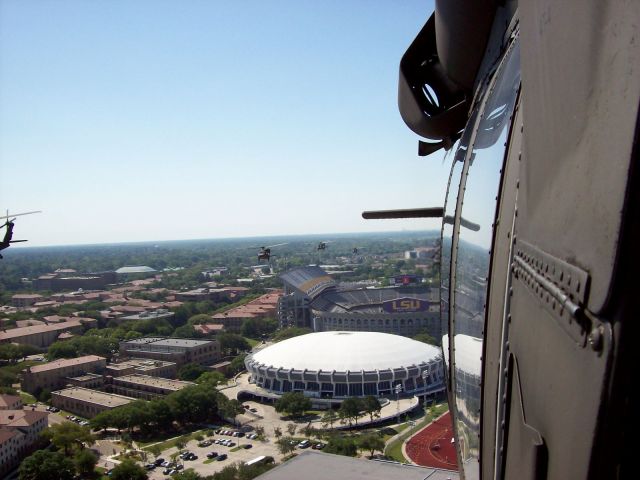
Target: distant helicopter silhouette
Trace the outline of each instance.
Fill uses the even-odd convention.
[[[258,247],[261,249],[260,250],[257,255],[258,261],[263,260],[267,260],[265,261],[269,262],[272,255],[271,253],[271,249],[277,247],[287,245],[287,243],[279,243],[281,244],[277,244],[269,246],[264,246]]]
[[[324,250],[327,248],[327,244],[332,242],[330,241],[322,241],[318,243],[317,249],[318,251],[323,250]]]
[[[42,211],[34,211],[15,214],[11,216],[7,209],[7,215],[0,218],[1,219],[6,219],[5,223],[0,227],[6,229],[3,239],[0,243],[0,251],[7,249],[11,244],[16,243],[29,241],[27,240],[13,240],[13,232],[15,224],[14,222],[18,216],[40,213]],[[0,259],[4,258],[0,253]]]

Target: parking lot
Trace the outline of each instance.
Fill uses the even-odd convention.
[[[207,440],[232,441],[234,446],[227,446],[214,443],[208,446],[198,446],[199,442],[195,440],[190,441],[183,450],[188,450],[198,457],[194,460],[176,458],[176,462],[182,464],[184,470],[191,468],[201,475],[208,475],[221,470],[227,465],[238,462],[246,462],[260,456],[272,456],[277,462],[281,461],[281,456],[275,443],[271,440],[261,441],[244,437],[237,437],[221,434],[216,434],[212,437],[207,437]],[[164,479],[169,476],[163,473],[166,468],[158,467],[149,473],[149,479]],[[215,459],[209,460],[206,455],[211,452],[228,455],[226,459],[221,461]],[[172,454],[179,451],[174,447],[164,451],[160,456],[170,462]],[[242,448],[232,452],[237,446],[252,445],[249,449]]]

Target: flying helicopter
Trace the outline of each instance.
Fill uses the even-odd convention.
[[[444,367],[461,479],[564,479],[635,478],[636,426],[640,410],[636,390],[640,307],[633,288],[640,266],[640,142],[640,44],[637,40],[640,2],[581,0],[488,1],[435,0],[435,10],[401,59],[397,101],[403,122],[418,136],[418,156],[426,156],[443,149],[454,152],[442,208],[364,213],[365,218],[441,217],[440,270],[441,321]]]
[[[316,249],[319,251],[321,250],[325,250],[327,248],[327,244],[330,243],[332,243],[332,241],[320,241],[318,244]]]
[[[36,211],[26,212],[15,214],[9,215],[9,211],[7,209],[7,215],[0,217],[0,220],[5,219],[5,223],[2,225],[0,225],[0,228],[6,228],[5,233],[2,241],[0,241],[0,251],[8,248],[11,244],[16,243],[29,241],[27,240],[13,240],[13,232],[15,224],[14,222],[18,216],[31,215],[29,214],[41,213],[41,211]],[[4,258],[0,253],[0,259]]]
[[[258,261],[262,260],[266,260],[268,263],[270,260],[271,256],[276,256],[271,254],[271,249],[277,247],[286,245],[289,243],[279,243],[281,244],[277,244],[268,246],[264,246],[258,247],[261,249],[260,250],[257,255]]]

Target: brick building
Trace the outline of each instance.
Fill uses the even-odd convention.
[[[176,380],[137,374],[132,374],[119,377],[108,378],[105,387],[108,392],[147,400],[152,400],[180,390],[184,388],[195,384],[191,382]]]
[[[76,377],[89,373],[102,373],[106,367],[106,358],[94,355],[80,357],[71,359],[62,359],[25,369],[22,373],[22,389],[28,392],[33,393],[45,388],[52,391],[62,387],[68,383],[67,378]]]
[[[73,319],[64,322],[46,325],[37,325],[0,331],[0,344],[5,343],[15,343],[31,345],[40,348],[47,348],[58,339],[59,335],[64,332],[77,333],[82,333],[85,329],[85,325],[87,322],[82,319]],[[90,319],[94,322],[96,320]]]
[[[61,409],[86,418],[92,418],[102,411],[109,410],[133,402],[133,398],[102,392],[81,387],[71,387],[58,391],[52,392],[51,401],[52,405]]]
[[[187,363],[193,363],[205,365],[209,365],[215,363],[220,357],[220,346],[218,340],[202,340],[175,338],[146,337],[120,342],[120,355],[127,357],[131,357],[146,358],[174,362],[179,367]]]

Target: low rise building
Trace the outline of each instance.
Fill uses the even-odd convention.
[[[68,291],[81,289],[86,290],[100,290],[109,284],[114,284],[117,280],[116,273],[111,271],[90,273],[78,273],[70,269],[60,269],[55,272],[38,277],[34,282],[34,287],[38,290],[44,290],[57,291],[68,290]]]
[[[52,392],[51,401],[53,406],[86,418],[92,418],[102,411],[108,410],[125,405],[135,400],[121,395],[107,393],[80,387],[72,387]]]
[[[0,478],[5,478],[8,473],[18,466],[21,461],[26,455],[27,452],[25,438],[24,434],[17,430],[4,428],[0,427]]]
[[[80,376],[66,378],[66,384],[79,387],[95,389],[99,389],[103,387],[105,383],[105,376],[91,373],[88,373]]]
[[[18,410],[24,406],[20,397],[15,395],[0,394],[0,410]]]
[[[16,294],[12,296],[12,304],[14,307],[23,308],[28,307],[45,299],[43,296],[38,294]]]
[[[245,287],[222,287],[218,288],[200,288],[184,292],[175,292],[175,299],[179,301],[208,301],[206,300],[217,302],[223,300],[231,300],[236,301],[243,297],[247,293],[249,289]]]
[[[105,375],[117,377],[134,374],[141,374],[156,377],[169,378],[175,378],[177,374],[177,366],[175,362],[170,362],[159,360],[140,358],[132,358],[116,363],[110,363],[106,366]]]
[[[225,312],[216,314],[212,316],[212,324],[223,325],[226,331],[237,333],[241,331],[242,324],[248,319],[258,318],[277,317],[278,300],[283,293],[279,291],[263,295],[243,305],[231,309]]]
[[[83,320],[75,319],[55,324],[30,326],[0,331],[0,344],[5,343],[15,343],[31,345],[40,348],[47,348],[58,339],[59,335],[64,332],[77,333],[82,333],[85,328]]]
[[[40,411],[19,409],[17,410],[0,410],[0,428],[2,428],[19,431],[25,435],[24,439],[28,447],[35,444],[39,437],[40,432],[48,426],[48,413]]]
[[[36,393],[46,388],[52,391],[66,385],[68,377],[75,377],[90,373],[102,373],[106,366],[106,358],[94,355],[89,355],[72,359],[61,359],[41,365],[30,367],[26,369],[22,372],[22,389],[31,393]]]
[[[147,337],[120,342],[120,354],[125,357],[137,357],[174,362],[179,367],[187,363],[193,363],[205,365],[209,365],[215,363],[220,357],[220,346],[218,340],[201,340],[177,338]]]
[[[164,396],[195,384],[191,382],[176,380],[137,374],[132,374],[119,377],[108,378],[105,387],[107,391],[125,396],[150,400]]]
[[[117,323],[121,323],[126,321],[147,320],[170,320],[176,315],[172,312],[166,309],[159,309],[152,311],[146,311],[143,307],[143,311],[134,314],[121,316],[113,320]]]

